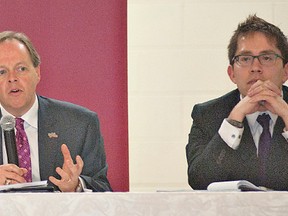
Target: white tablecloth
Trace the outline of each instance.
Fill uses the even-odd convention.
[[[242,215],[240,216],[255,215],[283,215],[288,216],[288,192],[219,192],[195,191],[191,192],[174,192],[134,193],[130,192],[124,193],[52,193],[0,193],[0,216],[12,215],[10,216],[26,215],[40,216],[51,215],[55,216],[62,215],[109,215],[126,216],[149,215],[174,216],[176,215],[183,216],[187,215],[198,216],[206,215],[211,216],[217,215],[226,216]]]

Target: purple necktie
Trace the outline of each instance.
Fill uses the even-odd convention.
[[[260,162],[260,178],[262,181],[262,183],[264,183],[266,178],[266,163],[268,158],[269,152],[271,148],[271,134],[269,130],[270,115],[269,117],[269,115],[264,113],[264,114],[258,116],[257,120],[261,126],[262,126],[263,130],[262,134],[260,136],[258,148],[258,155]]]
[[[32,172],[31,163],[30,148],[28,140],[26,133],[24,129],[24,120],[20,118],[16,118],[16,140],[18,157],[19,163],[19,167],[24,168],[26,168],[28,172],[27,173],[24,177],[25,178],[27,182],[32,182]]]

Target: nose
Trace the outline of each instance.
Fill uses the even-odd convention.
[[[12,83],[13,82],[17,82],[18,80],[17,73],[14,71],[9,71],[8,74],[8,82]]]
[[[262,67],[260,62],[258,58],[254,58],[252,62],[251,68],[251,72],[257,72],[262,73]]]

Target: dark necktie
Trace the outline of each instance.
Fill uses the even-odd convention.
[[[269,130],[270,115],[269,117],[269,115],[264,113],[264,114],[258,116],[257,120],[260,125],[262,126],[263,130],[262,134],[260,136],[258,148],[258,155],[260,162],[260,178],[262,181],[262,183],[265,183],[266,177],[266,169],[267,161],[270,149],[271,149],[271,134]]]
[[[24,177],[25,178],[27,182],[32,182],[32,174],[31,163],[30,148],[28,140],[26,133],[24,129],[24,120],[20,118],[16,118],[16,140],[18,157],[19,163],[19,167],[24,168],[26,168],[28,172],[27,173]]]

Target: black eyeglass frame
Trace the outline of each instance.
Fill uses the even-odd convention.
[[[254,61],[255,58],[257,58],[261,65],[263,65],[261,61],[260,59],[259,61],[259,57],[267,55],[274,55],[276,57],[274,61],[274,65],[275,63],[277,58],[281,58],[284,62],[285,61],[284,57],[283,57],[280,55],[276,53],[262,53],[264,54],[256,55],[257,56],[244,54],[237,55],[232,58],[232,62],[234,65],[235,61],[239,66],[242,66],[240,62],[239,61],[239,57],[242,56],[248,56],[253,57],[251,64],[252,65]]]

